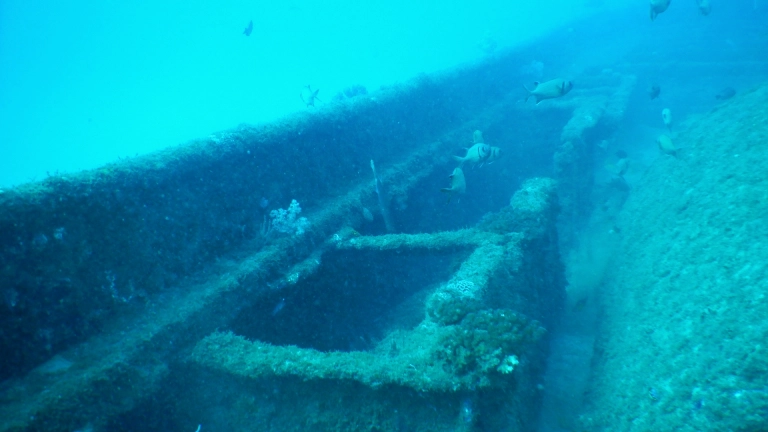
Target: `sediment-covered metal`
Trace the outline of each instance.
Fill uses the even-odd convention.
[[[421,303],[424,319],[412,329],[404,330],[395,324],[370,351],[326,352],[293,346],[281,346],[247,339],[232,333],[215,333],[198,342],[190,358],[206,368],[259,381],[294,377],[303,381],[321,380],[330,386],[329,381],[352,381],[373,389],[385,388],[388,393],[412,390],[419,392],[450,392],[456,395],[483,390],[508,392],[513,383],[531,374],[533,361],[541,352],[540,340],[545,330],[534,318],[550,319],[541,313],[539,307],[554,308],[561,302],[564,287],[562,277],[552,279],[553,284],[544,286],[532,282],[537,273],[562,271],[557,254],[548,254],[542,245],[557,249],[557,236],[552,236],[557,212],[554,181],[546,179],[531,179],[513,197],[511,206],[496,214],[489,216],[476,228],[447,233],[339,238],[336,247],[341,250],[363,250],[387,252],[396,243],[398,253],[407,254],[423,249],[474,249],[450,278],[424,290]],[[529,296],[538,291],[540,305],[514,300],[519,296]],[[525,416],[520,412],[505,412],[510,415]],[[516,226],[520,231],[509,231]]]
[[[370,249],[375,250],[397,250],[420,249],[436,250],[448,248],[458,248],[475,247],[485,243],[498,243],[504,240],[503,235],[479,231],[475,229],[464,229],[455,231],[442,232],[431,234],[392,234],[377,236],[354,236],[345,240],[340,237],[335,243],[337,248],[345,250],[349,249],[356,250]]]
[[[240,252],[240,257],[211,265],[205,272],[165,291],[163,303],[149,303],[143,311],[128,311],[124,317],[105,329],[105,333],[64,352],[30,374],[4,394],[4,402],[0,407],[0,430],[21,430],[28,429],[63,430],[81,427],[95,417],[110,418],[130,409],[165,376],[168,368],[163,366],[177,351],[231,320],[234,313],[245,304],[241,297],[246,295],[256,302],[259,294],[270,290],[270,280],[279,286],[287,283],[294,284],[313,270],[323,250],[306,247],[312,242],[322,245],[331,234],[360,219],[359,210],[361,203],[370,200],[371,189],[367,181],[346,194],[321,206],[322,210],[311,213],[313,227],[302,237],[279,237],[265,247],[262,238],[253,239]],[[421,163],[424,153],[440,148],[431,143],[412,153],[398,165],[399,173],[422,172],[424,168]],[[119,390],[112,393],[112,399],[104,399],[100,389],[105,382],[115,383]],[[411,181],[401,185],[391,180],[406,192]],[[385,170],[386,178],[395,178]]]
[[[563,281],[536,276],[540,263],[557,261],[549,251],[523,263],[517,241],[544,241],[544,237],[527,236],[522,218],[508,224],[506,217],[486,217],[477,228],[452,231],[475,223],[484,214],[497,211],[524,178],[546,173],[528,160],[549,160],[559,139],[557,128],[543,127],[543,123],[565,124],[573,107],[551,109],[545,121],[539,119],[536,107],[520,105],[520,85],[507,74],[517,60],[513,55],[502,55],[483,64],[434,78],[422,78],[404,86],[262,126],[243,127],[152,155],[129,159],[88,172],[52,176],[46,180],[0,191],[0,283],[3,295],[0,342],[0,371],[8,385],[0,396],[0,430],[76,430],[88,426],[101,427],[135,410],[177,373],[173,362],[218,328],[226,329],[243,310],[278,292],[296,292],[339,253],[438,253],[433,264],[456,278],[438,281],[445,288],[466,279],[483,288],[483,302],[492,310],[508,309],[548,326],[538,287],[557,287]],[[438,192],[455,166],[452,156],[462,154],[475,129],[482,129],[488,141],[508,151],[505,161],[467,172],[472,193],[448,204]],[[287,206],[291,199],[299,200],[310,225],[301,237],[269,231],[269,209]],[[381,180],[387,186],[395,222],[405,234],[379,236],[383,231],[369,164],[374,158]],[[479,314],[471,319],[504,327],[500,314]],[[443,314],[432,297],[432,320]],[[488,264],[488,271],[461,263]],[[364,220],[365,211],[374,215],[373,223]],[[528,221],[528,228],[546,225]],[[426,237],[419,232],[442,232]]]

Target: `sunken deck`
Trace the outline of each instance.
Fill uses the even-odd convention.
[[[481,425],[502,430],[510,417],[524,429],[532,428],[537,398],[534,380],[539,374],[546,350],[543,337],[564,300],[564,272],[559,260],[555,222],[558,210],[554,180],[532,178],[515,194],[510,206],[486,218],[474,228],[451,232],[373,236],[339,235],[328,243],[317,275],[283,288],[280,294],[292,308],[300,306],[304,297],[322,305],[322,297],[335,294],[327,285],[352,285],[355,292],[334,299],[342,303],[335,321],[353,320],[354,309],[364,307],[387,293],[397,296],[393,310],[354,325],[355,331],[350,340],[367,339],[350,350],[329,350],[321,338],[310,336],[277,344],[264,342],[271,338],[268,324],[247,328],[238,322],[225,332],[214,332],[196,344],[185,374],[207,379],[197,381],[198,386],[214,381],[241,380],[236,390],[230,390],[231,417],[224,422],[208,411],[207,422],[234,430],[246,430],[254,424],[282,430],[361,430],[373,426],[381,430],[424,430],[472,430]],[[243,382],[259,388],[273,386],[290,392],[294,403],[260,405]],[[371,283],[365,276],[394,263],[410,278],[380,276],[379,284]],[[306,321],[294,321],[295,316],[310,313],[304,308],[279,317],[295,336]],[[208,397],[202,387],[182,398],[184,407],[200,407]],[[354,267],[371,265],[363,275],[336,271],[341,262]],[[305,406],[316,404],[328,407],[323,415],[306,415]]]
[[[595,141],[611,133],[636,80],[612,72],[591,81],[586,76],[568,98],[537,106],[522,104],[518,78],[508,75],[519,66],[512,52],[443,76],[420,78],[411,83],[257,127],[243,127],[162,152],[71,175],[61,175],[0,192],[0,284],[4,300],[0,320],[0,361],[0,431],[45,430],[194,430],[198,422],[228,430],[250,430],[260,422],[273,422],[283,430],[358,430],[363,420],[395,429],[416,428],[412,421],[435,421],[433,431],[514,422],[522,431],[535,419],[536,379],[543,365],[543,336],[564,296],[555,222],[559,210],[567,215],[560,227],[567,237],[575,210],[588,201],[591,182],[576,174],[591,169],[590,153]],[[438,191],[476,128],[507,154],[491,166],[466,170],[469,193],[447,205]],[[270,209],[286,206],[297,198],[310,224],[303,236],[269,234],[261,229]],[[368,163],[376,162],[396,231],[386,234]],[[316,408],[300,416],[305,401]],[[264,196],[274,203],[265,209],[259,203]]]

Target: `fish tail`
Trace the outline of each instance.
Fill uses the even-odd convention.
[[[532,91],[528,89],[525,85],[526,84],[523,84],[523,88],[526,90],[527,94],[525,100],[526,103],[530,97],[531,95],[532,97]]]
[[[465,160],[463,157],[453,155],[455,156],[453,156],[454,160],[455,160],[460,163],[460,167],[462,166]]]

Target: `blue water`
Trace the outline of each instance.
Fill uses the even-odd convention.
[[[491,41],[502,48],[536,36],[591,11],[581,5],[570,5],[570,1],[550,1],[545,15],[530,1],[516,5],[498,1],[460,2],[355,1],[215,2],[117,2],[83,1],[69,2],[6,0],[0,3],[0,149],[0,187],[44,178],[49,174],[86,168],[178,144],[241,124],[272,120],[306,107],[299,96],[306,84],[320,90],[319,97],[326,102],[348,86],[362,85],[371,90],[407,80],[418,74],[442,70],[486,55],[485,43]],[[247,38],[242,32],[252,19],[254,28]]]

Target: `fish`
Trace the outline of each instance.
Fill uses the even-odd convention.
[[[588,297],[586,296],[585,296],[576,301],[573,306],[572,310],[575,312],[580,312],[584,310],[586,306],[588,301]]]
[[[487,159],[486,162],[491,163],[499,159],[503,154],[502,150],[499,147],[493,146],[490,147],[491,150],[490,154]]]
[[[657,143],[660,149],[663,153],[671,155],[677,157],[677,149],[671,139],[671,138],[666,135],[662,135],[657,138]]]
[[[630,187],[626,180],[623,176],[613,175],[607,184],[612,188],[622,193],[628,192],[630,191]],[[603,211],[609,211],[610,207],[607,202],[602,207]],[[621,201],[620,206],[622,205],[626,198],[626,195]]]
[[[479,130],[475,130],[473,133],[473,143],[476,144],[480,143],[484,143],[484,139],[482,133],[483,132]]]
[[[253,21],[251,20],[246,28],[244,29],[243,34],[247,36],[250,36],[253,30]]]
[[[362,207],[362,214],[365,221],[369,222],[369,223],[374,221],[374,217],[371,211],[366,207]]]
[[[627,171],[629,166],[628,158],[623,158],[621,159],[620,159],[616,162],[615,166],[617,170],[616,174],[622,178]]]
[[[442,188],[440,192],[449,193],[451,198],[455,194],[464,194],[466,191],[466,182],[464,174],[460,167],[455,167],[452,173],[449,177],[452,185],[448,188]],[[449,200],[450,203],[450,197]]]
[[[727,87],[719,92],[715,97],[719,100],[725,100],[729,99],[735,95],[736,94],[736,90],[730,87]]]
[[[656,98],[660,95],[660,91],[661,91],[660,87],[658,84],[654,84],[650,86],[648,90],[648,94],[651,100],[655,99]]]
[[[280,300],[273,309],[272,314],[271,314],[273,317],[280,313],[285,306],[285,298],[281,298]]]
[[[667,108],[664,108],[661,113],[664,125],[671,131],[672,118],[671,115],[671,110]]]
[[[477,143],[470,147],[467,151],[466,155],[463,157],[457,156],[453,156],[455,160],[460,163],[459,167],[463,166],[464,162],[470,162],[474,165],[481,164],[485,162],[491,157],[493,150],[491,146],[487,144],[483,143]]]
[[[310,84],[305,87],[307,91],[300,94],[300,97],[307,107],[315,107],[315,101],[321,101],[318,97],[319,89],[312,90]],[[304,93],[307,93],[307,98],[304,97]]]
[[[573,87],[573,82],[559,78],[548,81],[539,83],[540,82],[535,82],[532,90],[524,86],[525,89],[528,93],[525,100],[526,102],[532,95],[536,100],[536,104],[540,103],[543,100],[561,97],[567,94]]]
[[[650,17],[652,21],[660,14],[666,11],[670,4],[672,0],[650,0]]]
[[[711,12],[711,4],[709,0],[696,0],[696,1],[699,11],[701,15],[706,16]]]
[[[616,152],[617,161],[613,164],[609,164],[605,165],[606,170],[619,177],[623,177],[627,171],[629,167],[629,160],[626,152],[620,150]]]
[[[456,160],[461,162],[461,166],[465,160],[469,160],[470,153],[475,149],[477,152],[478,156],[477,160],[472,160],[475,165],[480,164],[481,167],[486,162],[490,164],[501,157],[503,153],[499,147],[486,145],[481,130],[475,130],[473,133],[473,146],[469,149],[466,157],[462,158],[454,156]]]

